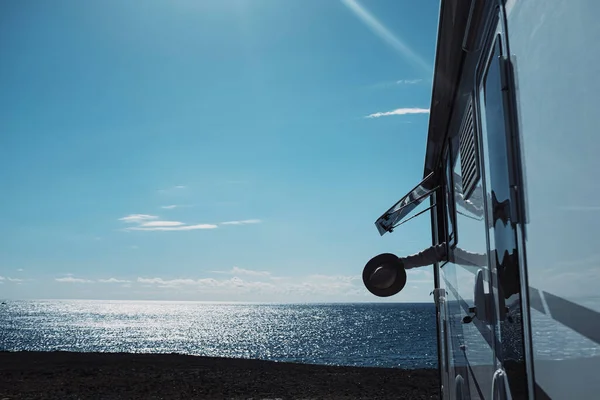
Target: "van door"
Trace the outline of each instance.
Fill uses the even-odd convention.
[[[525,272],[520,259],[523,245],[520,239],[523,227],[520,188],[520,180],[517,136],[511,120],[514,116],[511,100],[511,77],[509,63],[506,57],[504,38],[500,29],[490,38],[488,48],[479,66],[477,90],[481,138],[481,151],[484,167],[486,202],[486,211],[488,222],[488,251],[492,276],[493,296],[493,318],[495,334],[497,340],[496,357],[500,362],[504,371],[494,376],[495,398],[503,398],[502,392],[510,391],[512,398],[528,398],[529,386],[525,363],[530,360],[525,350],[526,338],[524,327],[523,309],[527,307],[526,298]]]

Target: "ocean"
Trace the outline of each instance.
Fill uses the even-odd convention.
[[[64,351],[87,352],[172,353],[219,357],[245,358],[314,364],[403,368],[437,368],[437,355],[435,309],[434,303],[285,304],[126,301],[37,300],[33,301],[10,301],[0,307],[0,351]]]

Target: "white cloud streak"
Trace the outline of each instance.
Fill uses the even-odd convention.
[[[119,219],[119,221],[122,221],[128,223],[141,223],[145,221],[157,219],[159,218],[157,216],[142,214],[131,214],[127,216]]]
[[[66,276],[68,277],[56,278],[55,277],[55,281],[63,283],[93,283],[93,281],[91,280],[79,278],[75,278],[71,276]]]
[[[185,189],[188,187],[184,185],[178,185],[165,189],[158,189],[158,192],[161,193],[170,193],[184,189]]]
[[[400,115],[419,114],[427,114],[431,111],[429,109],[419,108],[401,108],[386,112],[379,112],[371,114],[364,118],[378,118],[386,116]]]
[[[219,281],[211,278],[197,279],[165,279],[157,277],[152,278],[148,278],[138,277],[137,280],[138,283],[160,285],[164,287],[191,286],[189,285],[198,286],[208,286],[212,287],[217,286]]]
[[[146,227],[142,226],[127,228],[127,230],[136,231],[187,231],[196,230],[215,229],[219,226],[212,224],[197,224],[195,225],[169,226],[164,226]]]
[[[298,295],[302,296],[321,295],[327,296],[334,295],[362,295],[367,296],[367,290],[361,287],[361,280],[359,276],[340,276],[312,275],[307,277],[285,278],[266,277],[268,280],[245,280],[235,276],[229,279],[219,280],[210,278],[196,279],[166,279],[158,277],[149,278],[137,277],[137,283],[165,289],[191,289],[208,293],[228,293],[232,294],[249,293],[258,293],[274,295]]]
[[[143,227],[169,227],[186,225],[182,222],[176,221],[149,221],[151,222],[146,222],[141,224],[140,226]]]
[[[17,278],[13,278],[9,277],[0,276],[0,281],[2,281],[18,283],[24,282],[25,280]]]
[[[413,63],[431,73],[432,67],[403,41],[397,37],[387,28],[355,0],[341,0],[344,5],[351,11],[366,25],[381,39]]]
[[[334,275],[318,274],[294,276],[274,276],[268,271],[249,270],[233,266],[232,270],[212,272],[230,275],[222,278],[202,277],[181,277],[139,276],[132,280],[113,277],[98,279],[77,278],[70,276],[55,278],[57,282],[76,284],[87,284],[90,290],[103,290],[104,284],[111,285],[111,289],[128,288],[127,293],[140,294],[177,299],[229,300],[258,301],[280,301],[289,302],[322,301],[334,299],[338,301],[356,300],[373,301],[372,295],[363,287],[361,275]],[[407,298],[417,295],[423,290],[422,299],[429,300],[425,292],[433,283],[433,276],[423,276],[410,270],[409,282],[421,290],[413,291],[414,287],[408,285],[398,299]],[[6,283],[0,279],[0,283]]]
[[[403,80],[400,80],[396,81],[396,84],[416,84],[421,82],[423,80],[421,79],[407,79]]]
[[[154,215],[140,214],[131,214],[118,220],[130,224],[136,224],[136,226],[131,226],[124,229],[126,231],[186,231],[212,229],[218,228],[218,224],[188,224],[179,221],[157,220],[159,217]],[[222,222],[220,225],[244,225],[261,223],[262,221],[258,219],[249,219],[245,220],[239,220]],[[174,205],[172,206],[164,206],[165,207],[173,208],[177,206]]]
[[[132,281],[127,280],[123,280],[110,277],[112,278],[106,279],[99,279],[98,282],[101,283],[110,283],[108,284],[117,283],[128,283]]]
[[[67,277],[55,278],[55,282],[66,283],[84,283],[86,284],[98,282],[99,283],[113,284],[124,283],[129,283],[132,281],[128,280],[118,279],[113,277],[106,279],[99,279],[96,281],[89,279],[80,278],[76,278],[72,276],[65,276]]]
[[[214,224],[195,224],[189,225],[183,222],[175,221],[157,220],[158,216],[142,214],[132,214],[125,217],[119,219],[119,220],[129,224],[137,224],[137,226],[131,226],[124,229],[126,231],[185,231],[209,229],[216,229],[218,226]]]
[[[174,209],[178,207],[177,205],[169,205],[165,206],[161,206],[162,209]]]
[[[258,219],[247,219],[249,220],[244,220],[232,221],[222,222],[221,225],[237,225],[254,224],[261,223],[262,221]]]
[[[257,276],[262,276],[266,277],[271,275],[271,273],[267,271],[262,271],[250,270],[234,266],[231,270],[225,271],[211,271],[209,272],[220,274],[240,275]]]

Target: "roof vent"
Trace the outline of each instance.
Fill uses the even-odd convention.
[[[480,178],[479,159],[477,150],[479,149],[476,142],[473,112],[472,99],[470,99],[467,105],[460,129],[460,142],[459,146],[461,166],[462,183],[463,195],[465,199],[469,198],[476,186]]]

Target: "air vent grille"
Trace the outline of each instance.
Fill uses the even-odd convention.
[[[459,145],[461,165],[461,171],[463,188],[463,195],[465,199],[469,198],[477,184],[480,178],[479,161],[475,132],[475,126],[474,122],[472,101],[469,100],[461,126],[460,131],[460,145]]]

